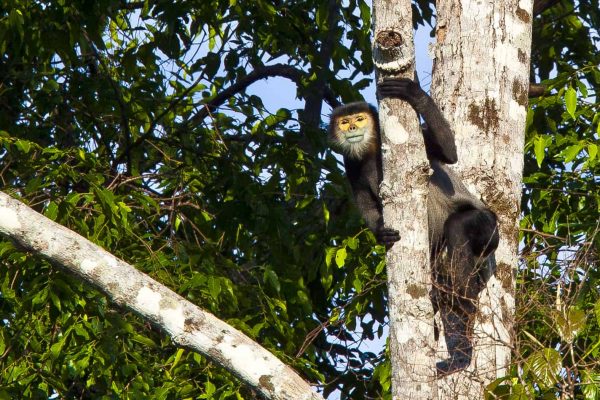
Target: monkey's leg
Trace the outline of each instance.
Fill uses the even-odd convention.
[[[444,329],[444,335],[450,357],[446,360],[439,362],[437,367],[439,375],[446,375],[469,366],[472,356],[472,334],[477,307],[478,295],[485,286],[486,281],[481,275],[479,270],[486,257],[492,253],[497,247],[499,239],[495,215],[489,209],[470,209],[455,212],[449,216],[444,225],[444,236],[449,258],[445,261],[443,270],[449,279],[444,280],[438,277],[437,281],[446,291],[438,291],[438,305]]]
[[[484,258],[488,256],[497,249],[499,241],[499,235],[496,215],[488,209],[483,209],[478,211],[474,217],[465,221],[465,229],[469,238],[469,242],[471,246],[472,251],[475,256]]]
[[[469,209],[451,214],[444,225],[444,235],[448,250],[450,275],[454,292],[463,298],[475,301],[484,284],[479,277],[478,268],[483,259],[496,249],[499,239],[495,214],[486,209]]]

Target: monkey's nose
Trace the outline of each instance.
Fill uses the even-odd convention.
[[[349,131],[354,131],[358,128],[356,126],[352,125],[349,127]]]

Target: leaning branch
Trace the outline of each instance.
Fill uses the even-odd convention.
[[[301,70],[291,66],[283,64],[274,64],[276,65],[263,66],[256,69],[229,87],[225,89],[218,94],[211,100],[191,119],[190,123],[195,126],[202,122],[208,116],[210,112],[219,107],[230,98],[243,91],[249,86],[259,80],[277,76],[287,78],[300,86],[305,75]],[[329,87],[325,87],[324,99],[333,107],[341,105]]]
[[[209,313],[201,309],[138,270],[72,231],[52,221],[4,193],[0,193],[0,232],[21,246],[47,259],[102,291],[116,304],[131,310],[145,319],[163,328],[177,345],[196,351],[222,366],[269,399],[300,399],[313,400],[322,399],[296,372],[254,341]]]
[[[219,93],[211,100],[203,105],[203,108],[189,120],[179,130],[189,126],[196,126],[202,123],[207,116],[213,111],[225,103],[230,98],[243,91],[252,84],[259,80],[277,76],[289,79],[298,85],[302,85],[302,80],[305,76],[304,72],[288,65],[282,64],[277,64],[273,65],[260,67],[250,73]],[[134,148],[140,145],[152,135],[154,129],[150,129],[139,137],[131,145],[127,146],[123,152],[117,159],[118,162]],[[324,100],[333,108],[341,105],[333,91],[327,85],[324,89]],[[160,118],[158,118],[152,123],[156,124]]]

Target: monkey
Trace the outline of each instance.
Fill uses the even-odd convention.
[[[398,98],[408,102],[423,119],[425,123],[422,130],[426,152],[432,171],[428,186],[427,204],[430,251],[435,282],[431,294],[435,310],[439,309],[436,304],[442,300],[454,302],[464,312],[472,314],[479,294],[493,273],[479,268],[496,249],[499,242],[496,215],[467,189],[456,174],[444,164],[455,164],[458,160],[453,131],[432,98],[413,80],[402,78],[390,78],[379,84],[378,93],[380,97]],[[367,225],[375,234],[379,242],[390,248],[400,237],[400,232],[384,226],[379,188],[382,178],[381,147],[381,136],[377,110],[366,102],[357,102],[336,108],[332,113],[329,128],[330,142],[343,153],[346,174],[352,188],[356,203]]]
[[[426,123],[423,132],[426,153],[433,172],[429,180],[427,201],[430,249],[430,255],[434,268],[435,286],[432,292],[432,297],[435,301],[439,296],[456,300],[458,307],[468,314],[472,314],[476,309],[475,305],[478,296],[494,272],[481,267],[497,248],[499,243],[499,235],[496,214],[466,188],[460,179],[446,164],[455,164],[458,160],[453,133],[449,124],[431,97],[423,90],[417,82],[403,78],[385,79],[378,87],[378,92],[381,97],[391,97],[407,101]]]
[[[334,109],[332,113],[329,128],[329,139],[333,146],[342,152],[346,175],[353,193],[355,202],[367,226],[374,234],[378,242],[388,248],[401,238],[398,231],[384,226],[383,219],[383,209],[379,192],[379,188],[382,178],[381,140],[378,114],[374,107],[364,102],[354,102]]]

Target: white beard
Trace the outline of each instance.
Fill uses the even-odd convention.
[[[351,158],[358,159],[362,158],[371,145],[374,138],[371,126],[366,126],[351,133],[352,137],[348,138],[349,132],[338,131],[335,136],[336,140],[335,141],[338,148],[346,155]]]

